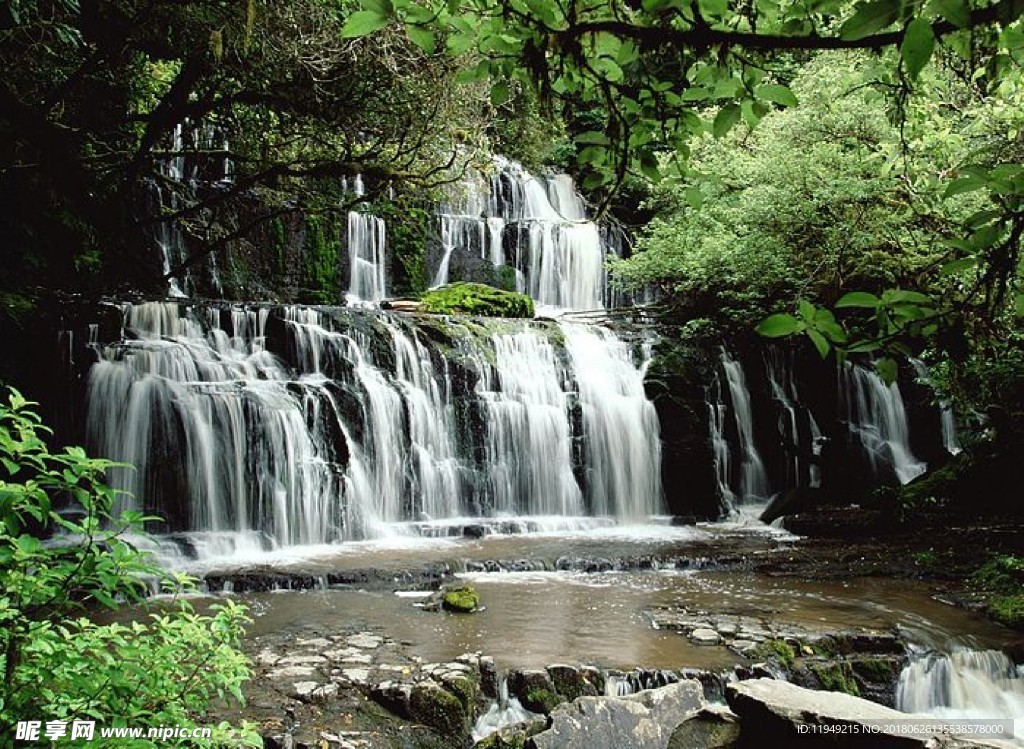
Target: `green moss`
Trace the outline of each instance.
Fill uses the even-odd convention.
[[[793,666],[796,654],[792,646],[782,640],[774,639],[770,639],[759,645],[755,652],[757,657],[776,660],[788,670]]]
[[[990,599],[988,605],[989,612],[994,620],[1008,627],[1019,630],[1024,630],[1024,594],[996,596]]]
[[[460,701],[455,695],[432,683],[415,685],[410,696],[410,712],[413,719],[436,730],[444,736],[453,738],[464,733],[466,729],[466,714]]]
[[[421,298],[424,311],[436,314],[460,314],[496,317],[526,318],[534,316],[534,308],[532,299],[526,295],[515,292],[504,291],[482,284],[459,282],[426,292]]]
[[[542,713],[546,715],[550,713],[557,705],[565,701],[552,691],[542,688],[538,688],[528,691],[523,701],[523,706],[530,711]]]
[[[510,732],[498,731],[486,737],[476,744],[474,749],[524,749],[528,737],[525,733],[517,731]]]
[[[327,304],[336,302],[340,299],[339,266],[339,258],[341,250],[340,239],[337,227],[337,218],[333,213],[324,215],[310,215],[306,217],[306,222],[303,253],[303,301],[314,303]]]
[[[479,605],[479,596],[475,589],[469,585],[446,589],[443,594],[442,605],[446,610],[463,613],[467,613],[475,611]]]
[[[847,662],[832,662],[824,664],[812,664],[808,667],[817,677],[824,689],[828,691],[840,692],[860,697],[860,690],[854,677],[851,665]]]
[[[867,658],[850,662],[853,672],[860,677],[865,682],[876,684],[882,684],[887,683],[893,680],[895,676],[895,667],[893,661],[879,658]]]
[[[453,678],[444,680],[444,687],[454,694],[460,701],[467,713],[472,714],[477,694],[476,684],[472,679],[464,677],[460,678]]]

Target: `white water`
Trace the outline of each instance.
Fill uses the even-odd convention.
[[[553,345],[559,331],[522,325],[521,331],[465,338],[461,355],[439,349],[403,318],[359,312],[233,307],[199,309],[163,302],[124,306],[125,339],[106,346],[95,345],[101,359],[90,371],[88,389],[88,441],[94,453],[138,466],[111,470],[110,482],[135,497],[126,503],[167,516],[195,556],[212,556],[384,536],[428,532],[431,524],[475,514],[490,516],[556,516],[573,520],[598,515],[633,522],[660,511],[658,420],[642,389],[642,367],[635,364],[628,346],[606,330],[565,326],[569,352]],[[273,319],[275,352],[267,349],[267,328]],[[466,370],[455,378],[455,362]]]
[[[913,455],[910,444],[909,426],[901,394],[897,383],[886,385],[879,375],[872,371],[862,367],[846,364],[840,374],[840,390],[845,399],[849,429],[861,444],[872,469],[878,474],[883,466],[890,467],[901,484],[905,484],[925,472],[927,465]]]
[[[1004,653],[993,650],[975,650],[963,648],[947,653],[931,653],[913,658],[900,675],[897,690],[897,708],[905,712],[922,713],[942,718],[965,719],[1013,719],[1024,722],[1024,674]]]
[[[948,400],[940,398],[938,402],[941,434],[944,448],[952,455],[958,455],[962,450],[958,438],[955,413],[951,404]],[[917,373],[919,382],[934,389],[926,364],[921,360],[914,358],[910,358],[911,363]]]
[[[606,287],[605,258],[617,248],[603,239],[597,225],[587,219],[585,206],[568,175],[557,175],[547,180],[535,177],[514,162],[495,158],[495,173],[489,180],[471,176],[456,188],[449,203],[440,209],[441,259],[432,284],[435,288],[450,282],[450,264],[453,253],[462,252],[488,259],[495,267],[508,263],[505,242],[512,241],[518,290],[530,294],[542,312],[601,309],[606,305]],[[506,229],[512,236],[506,241]]]
[[[770,494],[766,469],[755,442],[753,428],[753,417],[750,394],[741,363],[730,356],[724,349],[721,355],[721,366],[726,378],[732,412],[738,437],[739,477],[737,491],[734,492],[741,502],[765,500]]]
[[[347,219],[347,242],[350,264],[350,282],[348,296],[349,302],[363,302],[376,303],[386,298],[386,229],[384,220],[370,214],[357,211],[349,211]]]
[[[499,682],[498,699],[491,704],[487,712],[479,717],[474,725],[472,732],[473,741],[478,742],[502,728],[522,722],[544,717],[525,709],[516,697],[509,697],[507,681],[503,676]]]
[[[583,414],[587,471],[585,482],[589,508],[596,515],[615,515],[622,518],[643,519],[661,512],[661,450],[658,419],[653,403],[647,400],[643,387],[644,367],[638,367],[627,344],[604,329],[565,323],[561,326],[573,365]]]

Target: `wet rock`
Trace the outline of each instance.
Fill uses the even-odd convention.
[[[275,668],[268,673],[266,678],[272,681],[282,681],[315,676],[318,672],[315,667],[306,665],[295,665],[279,668]]]
[[[509,672],[507,681],[509,694],[518,698],[523,707],[532,712],[547,714],[563,700],[558,695],[547,671],[541,670],[522,670],[516,669]]]
[[[722,705],[709,705],[693,717],[680,724],[671,734],[666,749],[727,749],[735,745],[740,735],[740,726],[736,715]]]
[[[582,697],[571,703],[560,705],[550,714],[550,727],[532,738],[535,749],[619,749],[624,746],[633,749],[665,749],[675,728],[697,714],[704,704],[700,684],[692,681],[683,681],[659,689],[646,691],[627,697]]]
[[[409,712],[411,718],[435,730],[452,741],[452,745],[457,746],[460,742],[456,739],[467,734],[467,715],[460,700],[450,692],[430,680],[412,686],[409,703]]]
[[[575,667],[562,664],[552,664],[546,669],[554,688],[555,692],[566,700],[571,701],[582,696],[597,696],[599,692],[596,681],[592,682],[588,679],[586,673]]]
[[[479,659],[480,689],[483,695],[491,699],[497,699],[499,682],[495,663],[493,657],[489,656],[483,656]]]
[[[815,691],[786,682],[766,678],[729,684],[726,694],[728,705],[740,717],[742,737],[756,737],[759,745],[789,745],[798,742],[804,745],[813,726],[847,726],[856,731],[846,743],[829,743],[830,746],[844,746],[868,749],[879,748],[958,746],[993,746],[997,744],[973,743],[960,740],[950,744],[938,734],[921,733],[903,734],[895,730],[885,731],[885,723],[890,722],[895,726],[903,725],[914,716],[843,693]],[[877,725],[868,721],[881,721]]]
[[[383,637],[367,633],[360,633],[346,638],[346,642],[352,647],[366,649],[375,649],[380,647],[383,643]]]
[[[392,713],[404,718],[411,718],[411,704],[412,684],[401,682],[385,681],[372,686],[369,694],[373,700]]]
[[[701,645],[717,645],[722,642],[722,638],[719,633],[712,629],[706,628],[699,628],[689,632],[689,639],[696,644]]]

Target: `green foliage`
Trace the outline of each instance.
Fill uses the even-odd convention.
[[[321,304],[337,303],[341,298],[341,284],[339,278],[339,258],[341,251],[341,239],[339,235],[339,218],[336,214],[330,212],[323,214],[316,214],[305,216],[305,239],[303,251],[303,301]]]
[[[425,292],[421,297],[422,309],[427,312],[437,314],[459,314],[514,318],[534,317],[533,301],[529,296],[517,292],[505,291],[482,284],[459,282]]]
[[[93,719],[106,726],[199,725],[208,704],[214,697],[242,698],[241,685],[250,676],[246,660],[237,648],[247,616],[243,608],[228,601],[210,616],[198,615],[183,601],[151,616],[149,623],[98,624],[82,615],[98,607],[114,609],[123,603],[140,602],[154,580],[173,590],[187,582],[161,572],[130,540],[147,518],[135,512],[112,515],[118,493],[104,483],[104,472],[113,465],[108,461],[90,458],[79,447],[51,453],[44,441],[45,428],[19,393],[10,391],[7,404],[0,405],[0,576],[3,592],[0,596],[0,729],[8,736],[16,720],[50,720]],[[203,746],[257,745],[254,732],[221,725]]]
[[[1024,628],[1024,558],[1009,554],[995,554],[973,574],[971,579],[975,586],[986,594],[987,609],[992,618],[1009,627],[1020,630]]]
[[[824,690],[846,693],[855,696],[860,696],[860,689],[854,677],[853,670],[850,663],[845,661],[839,661],[825,664],[812,664],[808,667],[816,675]]]

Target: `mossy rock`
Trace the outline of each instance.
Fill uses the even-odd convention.
[[[467,715],[458,697],[436,684],[426,682],[414,685],[410,698],[410,715],[414,720],[431,728],[446,737],[456,737],[466,733]]]
[[[452,315],[470,315],[511,318],[532,318],[534,314],[533,300],[527,295],[516,292],[506,291],[482,284],[474,283],[458,282],[425,292],[421,298],[422,309],[428,313]]]
[[[792,668],[796,655],[794,648],[783,640],[775,639],[770,639],[758,646],[755,652],[756,657],[766,659],[774,660],[787,669]]]
[[[1024,630],[1024,595],[1013,595],[995,596],[988,601],[988,610],[991,617],[996,621],[1005,626],[1018,630]]]
[[[810,664],[809,669],[817,678],[821,684],[821,688],[827,691],[840,692],[860,697],[860,690],[849,662],[832,662],[832,663]]]
[[[565,701],[556,693],[547,689],[540,688],[529,690],[522,700],[522,704],[526,709],[536,713],[550,714],[555,707]]]
[[[442,605],[445,610],[461,613],[470,613],[476,611],[479,606],[479,595],[473,587],[466,585],[444,590],[442,598]]]

